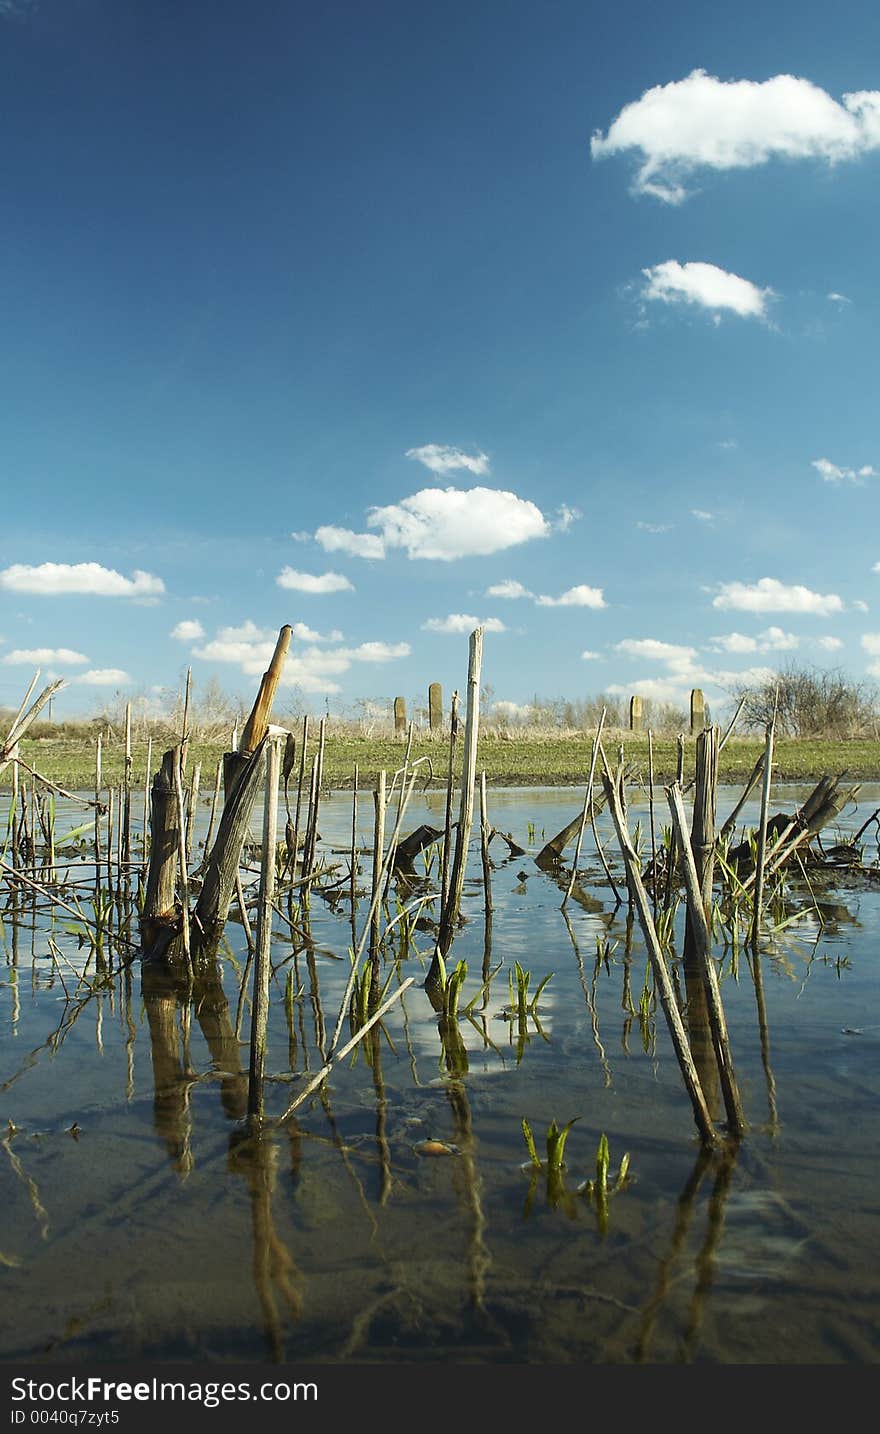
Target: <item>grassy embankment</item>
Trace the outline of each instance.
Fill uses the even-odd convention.
[[[489,786],[584,785],[588,775],[593,733],[559,734],[550,731],[539,736],[485,734],[479,742],[477,771],[485,770]],[[880,742],[876,739],[831,740],[778,738],[774,747],[774,780],[779,781],[817,780],[822,774],[846,772],[853,780],[880,780]],[[335,734],[330,728],[326,741],[324,773],[326,787],[333,789],[351,787],[354,764],[358,764],[360,785],[371,787],[380,768],[392,774],[402,763],[406,744],[400,739]],[[93,789],[95,768],[94,739],[88,736],[39,736],[21,743],[21,758],[48,779],[74,791]],[[733,737],[720,754],[720,781],[739,783],[747,778],[764,746],[762,737]],[[622,743],[627,762],[646,780],[648,771],[648,737],[624,732],[606,734],[603,745],[610,758]],[[448,738],[420,734],[415,738],[411,757],[430,757],[435,784],[445,784],[448,758]],[[192,741],[187,765],[202,764],[202,791],[210,784],[225,743]],[[668,782],[676,776],[677,740],[653,738],[655,782]],[[119,784],[123,776],[124,748],[121,741],[113,738],[102,743],[103,786]],[[132,744],[134,782],[144,781],[147,743],[141,739]],[[685,776],[692,776],[695,741],[688,736],[685,745]],[[156,770],[163,750],[174,739],[153,740],[152,770]],[[11,765],[0,777],[0,788],[11,787]],[[308,748],[310,758],[315,746],[313,737]]]

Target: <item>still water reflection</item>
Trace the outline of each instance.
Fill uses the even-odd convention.
[[[125,945],[84,943],[76,912],[92,913],[74,858],[63,908],[7,896],[0,934],[0,1075],[4,1219],[0,1241],[0,1357],[7,1360],[151,1359],[521,1363],[710,1361],[771,1363],[876,1362],[880,1243],[878,1201],[878,888],[826,889],[799,897],[800,912],[757,959],[719,943],[721,987],[749,1131],[739,1147],[703,1153],[654,992],[640,930],[614,898],[591,846],[569,904],[559,910],[569,878],[540,870],[534,855],[578,811],[582,795],[568,790],[490,792],[490,820],[512,840],[493,840],[489,915],[475,846],[453,955],[468,966],[457,1022],[437,1014],[423,988],[437,911],[431,903],[393,928],[380,976],[389,993],[411,975],[417,980],[385,1018],[282,1127],[245,1141],[250,1000],[240,992],[248,952],[243,926],[230,920],[218,956],[193,986],[127,956]],[[278,1116],[327,1054],[369,897],[363,895],[353,924],[345,886],[352,799],[340,793],[321,810],[322,849],[338,869],[340,887],[280,913],[275,930],[266,1107]],[[699,986],[678,959],[673,974],[714,1119],[724,1119]],[[542,1160],[548,1127],[571,1122],[561,1171],[532,1170],[521,1127],[526,1118]],[[609,1184],[628,1153],[628,1177],[601,1202],[589,1193],[602,1134],[609,1144]],[[839,824],[852,833],[880,803],[880,789],[864,787]],[[442,823],[440,798],[424,797],[410,807],[405,828]],[[437,889],[429,850],[419,858],[406,896]],[[515,962],[528,979],[530,1005],[516,1010]],[[806,792],[777,790],[777,805],[790,810]],[[633,799],[630,826],[648,812]],[[365,816],[358,845],[370,846]]]

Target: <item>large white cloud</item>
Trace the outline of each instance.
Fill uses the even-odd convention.
[[[801,585],[787,585],[774,578],[765,577],[752,585],[736,581],[720,585],[720,589],[713,601],[714,608],[764,613],[775,612],[795,612],[824,616],[843,611],[844,605],[842,599],[836,594],[818,594]]]
[[[430,470],[442,476],[461,469],[469,470],[476,477],[485,476],[489,471],[489,460],[487,454],[468,455],[455,447],[433,444],[428,444],[407,450],[405,456],[420,462]]]
[[[548,534],[551,528],[538,506],[510,492],[479,487],[468,490],[450,489],[425,488],[395,504],[371,508],[367,518],[368,526],[379,530],[386,548],[399,547],[405,549],[410,558],[452,560],[472,556],[484,556]]]
[[[594,159],[629,151],[639,152],[642,161],[634,184],[637,191],[653,195],[669,203],[680,203],[686,196],[685,181],[699,168],[721,170],[758,166],[773,158],[818,158],[834,163],[880,147],[880,91],[866,91],[844,94],[840,104],[825,91],[806,79],[782,73],[764,81],[736,80],[724,81],[698,69],[682,80],[656,86],[623,108],[604,135],[597,130],[590,143]]]
[[[353,584],[343,575],[329,571],[321,575],[306,574],[286,565],[276,579],[277,585],[284,588],[311,594],[324,594],[343,591],[354,591]]]
[[[130,578],[93,562],[74,564],[47,562],[36,566],[14,564],[0,572],[0,588],[17,592],[43,595],[82,594],[117,597],[146,598],[154,597],[164,592],[164,584],[160,578],[136,569]]]
[[[756,637],[748,636],[735,632],[711,638],[711,650],[726,652],[732,654],[740,654],[758,651],[763,652],[792,650],[798,647],[800,640],[795,634],[789,633],[776,626],[770,626]]]
[[[14,649],[2,658],[3,664],[40,666],[53,665],[79,665],[87,663],[89,659],[81,653],[65,648],[36,648],[34,649]]]
[[[547,595],[539,595],[536,599],[536,604],[540,606],[568,606],[587,607],[597,609],[606,607],[602,589],[581,584],[568,589],[558,597],[554,597]]]
[[[710,263],[695,261],[681,263],[676,260],[668,260],[642,270],[646,280],[642,293],[644,298],[650,301],[696,305],[717,314],[724,309],[742,317],[766,318],[767,301],[773,297],[773,289],[759,287],[750,281]]]

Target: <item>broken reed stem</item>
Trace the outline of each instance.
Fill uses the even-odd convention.
[[[95,763],[95,864],[96,880],[99,880],[99,871],[102,858],[101,850],[100,813],[100,796],[102,781],[102,735],[99,731],[96,738]]]
[[[194,973],[190,945],[189,891],[187,873],[186,842],[185,836],[186,824],[182,779],[182,768],[183,756],[182,743],[174,750],[173,772],[174,786],[177,808],[177,828],[179,871],[181,887],[181,929],[184,953],[186,959],[190,980],[194,979]]]
[[[64,685],[63,679],[58,679],[51,683],[42,691],[23,717],[22,712],[39,675],[38,669],[26,696],[5,738],[0,745],[0,773],[14,756],[16,746],[34,721],[44,705],[50,700],[56,691]]]
[[[289,1105],[277,1121],[277,1126],[283,1124],[316,1089],[325,1081],[332,1070],[364,1037],[384,1016],[391,1007],[414,982],[415,977],[409,977],[388,997],[371,1017],[360,1028],[353,1038],[337,1051],[331,1045],[331,1054],[322,1068]]]
[[[775,728],[775,712],[766,732],[762,792],[756,860],[756,870],[751,943],[753,950],[757,950],[762,913],[764,889],[768,814],[772,776],[772,765]]]
[[[743,1134],[746,1124],[734,1071],[727,1029],[716,971],[711,954],[711,935],[705,907],[705,898],[688,833],[681,791],[677,784],[665,789],[678,840],[688,899],[688,917],[692,939],[692,947],[704,986],[712,1041],[730,1130],[737,1135]]]
[[[149,796],[153,739],[151,735],[148,739],[144,780],[143,799],[142,844],[142,864],[144,876],[146,874],[148,859],[148,841],[150,806],[150,794]]]
[[[444,841],[441,862],[440,884],[441,890],[441,912],[446,905],[448,894],[452,823],[452,801],[454,785],[454,761],[459,721],[458,717],[459,701],[458,690],[452,692],[451,705],[451,716],[444,829]]]
[[[274,899],[276,875],[277,803],[280,768],[280,748],[277,740],[270,738],[266,756],[266,776],[256,949],[255,954],[252,1008],[248,1100],[248,1116],[251,1124],[259,1125],[263,1118],[263,1090],[269,1005],[269,985],[271,966],[272,903]]]
[[[122,830],[120,848],[120,855],[122,862],[128,864],[131,860],[131,798],[132,776],[131,713],[131,704],[127,701],[125,709],[125,747],[123,789],[121,820]]]
[[[401,781],[398,802],[398,811],[404,795],[409,768],[409,764],[413,740],[414,727],[411,721],[408,727],[407,740],[402,768],[400,769]],[[384,896],[387,901],[393,873],[397,846],[396,840],[391,851],[391,859],[388,865],[388,870],[385,882]],[[395,826],[399,832],[400,825],[399,820]]]
[[[222,755],[218,762],[215,777],[215,783],[210,812],[207,832],[204,844],[204,852],[203,865],[210,850],[223,775],[223,760]]]
[[[374,832],[371,899],[372,922],[370,928],[370,954],[375,968],[378,957],[378,947],[380,931],[380,902],[379,898],[382,887],[379,874],[383,869],[383,858],[385,835],[386,791],[386,772],[382,769],[378,775],[377,787],[374,793]],[[389,876],[391,871],[391,861],[386,864]],[[400,812],[398,808],[397,831],[400,824]],[[401,788],[402,797],[406,788]]]
[[[348,1010],[360,960],[371,930],[374,911],[380,898],[385,873],[390,865],[390,848],[384,858],[378,880],[375,884],[375,888],[359,942],[352,954],[351,970],[341,1003],[334,1032],[330,1046],[329,1055],[333,1056]],[[404,802],[398,813],[393,839],[395,842],[417,778],[417,772],[414,768],[410,777]]]
[[[255,943],[247,911],[240,870],[237,870],[235,878],[236,896],[239,907],[249,955],[253,955],[255,948]]]
[[[489,855],[490,828],[487,813],[486,774],[483,770],[480,776],[479,790],[480,810],[481,855],[485,898],[485,912],[487,916],[491,914],[493,910],[491,887],[491,869]]]
[[[357,877],[358,866],[357,841],[358,798],[359,767],[355,762],[353,774],[351,839],[351,860],[350,883],[351,916],[352,930],[354,940],[356,929]]]
[[[200,784],[201,763],[197,763],[194,769],[189,791],[187,815],[185,849],[187,867],[191,860]]]
[[[296,856],[298,848],[299,830],[302,797],[308,741],[309,721],[308,714],[304,714],[303,722],[295,811],[293,829],[293,861],[292,876],[296,877]]]
[[[764,769],[765,753],[762,751],[754,766],[743,791],[734,808],[725,821],[721,829],[720,837],[723,841],[734,829],[739,815],[754,788],[761,776]]]
[[[604,705],[592,746],[591,760],[581,822],[578,834],[574,855],[571,875],[562,905],[563,911],[571,897],[575,884],[583,837],[587,821],[592,814],[592,796],[597,758],[606,715],[606,709]]]
[[[690,1049],[669,974],[654,924],[649,898],[641,878],[640,863],[627,827],[619,789],[623,780],[622,772],[612,778],[603,755],[603,783],[627,871],[628,883],[637,910],[662,1007],[686,1089],[690,1098],[697,1129],[705,1145],[714,1145],[718,1140]]]
[[[649,786],[649,815],[652,864],[652,897],[653,911],[656,919],[658,901],[657,890],[658,878],[654,815],[654,776],[653,753],[653,737],[650,727],[648,733],[648,764]]]
[[[470,635],[465,729],[464,740],[461,801],[454,856],[450,870],[448,897],[441,913],[438,949],[441,957],[445,957],[451,945],[459,912],[463,888],[467,855],[473,821],[474,793],[479,722],[479,690],[482,654],[483,628],[479,627]]]
[[[189,739],[189,717],[191,694],[191,688],[192,670],[190,665],[187,669],[185,688],[180,748],[180,759],[181,775],[185,770],[186,758]]]

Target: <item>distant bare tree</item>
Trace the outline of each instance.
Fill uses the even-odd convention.
[[[839,669],[829,670],[802,667],[792,664],[756,684],[741,683],[731,690],[735,700],[745,699],[740,721],[743,728],[762,731],[770,724],[775,708],[777,732],[790,736],[850,738],[860,736],[877,736],[880,731],[880,710],[876,688],[870,684],[853,680]]]

